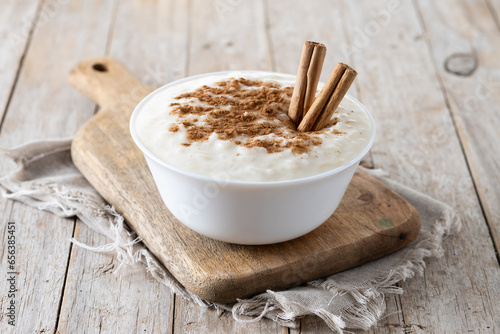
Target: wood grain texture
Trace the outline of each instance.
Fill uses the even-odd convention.
[[[189,1],[179,0],[139,1],[131,0],[119,1],[116,11],[116,19],[111,28],[112,32],[109,42],[109,55],[125,64],[132,74],[145,84],[156,87],[171,81],[185,77],[188,59],[189,35]]]
[[[217,71],[230,70],[270,70],[271,64],[266,35],[264,29],[265,21],[263,1],[217,1],[191,0],[191,7],[189,61],[186,74],[193,75]],[[298,53],[300,57],[300,45]]]
[[[463,145],[481,200],[491,226],[495,226],[496,180],[478,176],[479,169],[491,173],[498,161],[484,167],[475,167],[496,158],[477,155],[471,151],[481,152],[482,142],[468,143],[470,129],[479,128],[475,123],[482,118],[461,118],[463,93],[480,84],[480,94],[487,93],[480,81],[488,71],[496,76],[498,65],[493,58],[496,54],[497,33],[490,28],[492,18],[499,32],[500,3],[495,0],[434,4],[423,0],[407,4],[379,30],[374,22],[386,22],[381,15],[392,4],[399,5],[399,1],[379,1],[350,4],[346,1],[315,0],[311,1],[250,1],[224,0],[202,1],[164,0],[150,1],[120,0],[118,7],[107,1],[96,8],[94,0],[76,1],[45,0],[45,7],[57,9],[36,31],[47,30],[51,33],[35,33],[28,49],[30,60],[21,64],[16,90],[11,91],[22,47],[11,50],[7,33],[24,31],[26,22],[33,18],[38,2],[2,0],[0,32],[4,42],[0,46],[0,113],[6,112],[6,123],[0,135],[1,146],[16,145],[31,139],[71,135],[93,113],[94,105],[64,83],[67,70],[78,60],[84,57],[104,54],[104,40],[108,37],[107,49],[109,54],[127,64],[134,75],[147,84],[155,86],[191,74],[233,68],[273,70],[295,74],[303,41],[311,39],[323,42],[329,47],[324,69],[332,68],[338,60],[352,65],[361,73],[349,93],[362,100],[373,112],[379,127],[395,129],[393,133],[384,133],[374,145],[375,167],[382,167],[399,180],[459,208],[466,225],[461,236],[445,243],[446,256],[442,259],[430,261],[424,277],[417,277],[403,284],[405,295],[387,297],[388,309],[385,317],[369,333],[497,333],[499,328],[498,263],[459,144]],[[53,332],[58,315],[56,310],[64,275],[61,264],[68,255],[68,247],[53,249],[54,244],[68,243],[72,228],[67,230],[68,221],[1,199],[0,206],[1,215],[21,222],[23,286],[20,295],[22,325],[16,328],[5,327],[2,317],[0,332]],[[173,328],[164,328],[162,332],[184,333],[196,327],[219,333],[245,332],[282,333],[279,328],[258,323],[239,325],[226,316],[177,301]],[[470,77],[461,77],[445,72],[442,61],[450,53],[468,51],[477,49],[478,69]],[[120,313],[117,304],[101,303],[99,312],[92,310],[95,317],[89,318],[89,328],[97,328],[101,317],[105,324],[128,322],[127,317],[137,318],[137,312]],[[91,264],[89,254],[77,253],[75,248],[69,271],[86,273],[91,278],[92,269],[109,263],[108,256],[98,256]],[[327,326],[316,317],[306,317],[293,333],[329,333]],[[95,279],[112,294],[119,293],[121,287],[106,281],[117,282],[113,275],[103,275]],[[72,294],[76,303],[74,310],[81,310],[86,302],[79,290],[66,289],[65,298]],[[359,46],[354,57],[347,57],[342,48],[347,41]],[[449,144],[434,145],[432,136],[442,129]],[[65,284],[89,288],[91,282],[72,282],[79,277],[71,275]],[[154,305],[157,288],[141,296]],[[448,111],[453,115],[460,143],[454,137]],[[376,35],[364,40],[362,32],[371,27]],[[79,233],[81,238],[103,242],[92,234]],[[39,269],[52,275],[47,282],[39,278]],[[479,104],[491,118],[491,105]],[[8,111],[3,106],[12,92],[12,100]],[[485,137],[498,141],[499,137],[487,132]],[[163,300],[163,307],[172,307],[171,300]],[[448,109],[442,97],[453,100]],[[121,275],[125,275],[131,268],[122,268]],[[386,88],[395,93],[386,97]],[[0,299],[3,308],[5,300],[2,292]],[[156,309],[148,308],[153,318]],[[61,319],[69,315],[61,313]]]
[[[357,172],[336,212],[325,224],[303,237],[284,243],[266,246],[244,246],[224,243],[204,237],[190,230],[175,219],[161,201],[141,153],[132,141],[128,129],[128,119],[133,107],[150,89],[133,80],[123,66],[108,58],[83,60],[70,74],[70,82],[102,106],[102,110],[79,131],[73,142],[72,155],[74,163],[105,199],[120,211],[149,248],[181,283],[201,297],[214,302],[227,303],[269,289],[280,289],[321,277],[355,266],[398,249],[415,239],[420,227],[420,221],[417,213],[408,203],[380,182],[365,173]],[[380,219],[391,219],[395,226],[387,228],[380,223]],[[106,68],[106,72],[95,71],[96,63]]]
[[[500,126],[500,49],[500,31],[495,22],[495,17],[484,1],[443,1],[436,3],[429,1],[420,1],[418,6],[431,48],[432,56],[442,84],[447,102],[452,113],[455,124],[464,149],[487,220],[491,228],[491,234],[498,250],[500,246],[500,193],[497,186],[500,182],[500,145],[498,145],[498,130]]]
[[[389,171],[392,178],[445,202],[456,208],[462,217],[464,224],[462,232],[453,239],[446,241],[444,245],[446,251],[442,259],[429,261],[424,275],[400,284],[407,293],[401,298],[405,327],[409,326],[416,332],[456,333],[475,332],[493,333],[499,330],[500,290],[496,288],[500,281],[499,268],[492,242],[481,209],[460,145],[433,63],[425,37],[425,32],[419,21],[418,13],[411,3],[401,2],[388,23],[377,35],[370,38],[366,46],[353,54],[355,65],[359,73],[367,73],[357,78],[361,101],[373,111],[380,130],[372,151],[375,166]],[[364,10],[359,12],[359,6],[345,1],[344,19],[349,22],[347,36],[352,41],[373,19],[372,14],[388,8],[391,2],[379,1],[364,1],[360,4]]]
[[[0,297],[0,305],[2,309],[0,316],[0,333],[33,333],[39,331],[53,332],[55,328],[59,302],[62,292],[70,244],[68,239],[72,236],[75,220],[58,218],[50,213],[37,211],[26,207],[20,203],[15,203],[1,199],[0,207],[6,214],[2,216],[1,229],[2,227],[1,272],[4,279],[0,280],[0,286],[2,293]],[[7,268],[7,241],[6,225],[8,221],[15,222],[16,250],[16,292],[14,300],[16,304],[16,327],[10,326],[5,311],[11,300],[8,296],[10,285],[8,281]]]
[[[172,328],[173,314],[173,303],[169,302],[173,297],[173,293],[166,287],[158,284],[143,268],[142,263],[131,267],[123,267],[120,271],[116,272],[118,265],[112,256],[102,253],[95,253],[79,247],[73,247],[70,262],[57,333],[163,333]],[[105,237],[100,235],[79,221],[75,230],[75,238],[84,243],[91,245],[102,245],[110,241]]]
[[[72,135],[93,113],[94,105],[69,87],[66,79],[69,68],[80,58],[103,52],[106,41],[100,36],[105,36],[108,22],[112,12],[109,4],[90,0],[85,3],[77,2],[58,4],[54,7],[54,3],[48,2],[40,9],[40,17],[32,36],[30,46],[25,56],[16,87],[5,116],[1,129],[0,146],[9,147],[42,138],[54,138]],[[71,238],[74,228],[75,219],[63,219],[21,204],[8,202],[2,197],[0,204],[2,215],[0,227],[4,234],[8,219],[16,222],[18,251],[17,256],[17,285],[18,291],[16,301],[18,306],[16,327],[9,326],[3,311],[7,301],[7,282],[3,276],[0,283],[2,305],[0,333],[46,333],[55,331],[66,273]],[[1,164],[2,176],[8,166]],[[6,267],[2,256],[2,273]],[[42,22],[42,13],[47,13]],[[5,248],[2,241],[2,255]],[[94,43],[87,43],[90,38]]]
[[[169,333],[173,332],[174,311],[181,312],[175,304],[175,294],[170,292],[168,288],[153,280],[149,274],[143,271],[142,265],[122,267],[116,276],[110,274],[116,270],[115,262],[111,262],[112,255],[91,254],[86,250],[75,247],[72,252],[60,314],[59,333],[89,333],[96,331],[122,333],[134,332],[155,333]],[[115,18],[110,24],[110,31],[107,43],[109,53],[131,65],[130,70],[144,82],[153,85],[158,85],[185,76],[184,72],[187,46],[186,1],[142,1],[128,0],[119,2],[115,8]],[[104,244],[110,241],[96,235],[78,221],[75,233],[75,239],[94,245]],[[99,307],[93,307],[94,301]]]
[[[499,31],[500,31],[500,2],[499,2],[495,0],[485,0],[486,4],[488,7],[491,13],[490,13]],[[485,15],[489,15],[487,14],[485,13]]]
[[[40,1],[22,0],[24,1],[14,0],[6,0],[2,2],[2,9],[0,13],[0,34],[2,41],[0,47],[0,119],[2,119],[12,92],[14,88],[19,68],[28,43],[30,39],[35,18]]]
[[[98,1],[90,0],[83,2],[73,0],[53,7],[53,3],[47,2],[40,11],[48,13],[43,24],[38,23],[35,30],[19,76],[16,91],[9,105],[9,111],[5,117],[0,140],[0,145],[7,147],[20,144],[29,139],[34,140],[49,136],[62,138],[72,136],[79,127],[93,114],[94,104],[83,97],[72,89],[67,83],[67,74],[77,60],[96,54],[102,54],[105,50],[107,27],[112,15],[112,2],[102,3]]]

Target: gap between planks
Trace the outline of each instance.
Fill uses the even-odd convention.
[[[56,321],[54,328],[55,329],[55,333],[58,333],[59,327],[59,322],[60,318],[61,310],[63,304],[67,280],[71,257],[72,253],[73,246],[73,242],[70,242],[69,251],[66,264],[66,268],[65,271],[63,284],[61,290],[61,295],[58,306]],[[73,221],[72,238],[76,237],[75,236],[76,225],[78,218],[74,218]]]
[[[59,302],[58,306],[57,315],[55,326],[55,333],[59,333],[59,323],[61,315],[66,289],[66,285],[68,278],[68,274],[71,261],[73,246],[73,241],[70,244],[62,288]],[[119,4],[121,2],[114,0],[112,15],[108,29],[107,38],[106,36],[105,52],[104,50],[105,55],[109,55],[112,41],[114,33],[114,29],[116,22]],[[78,218],[74,218],[73,223],[72,238],[75,238],[75,233],[77,221],[83,224]],[[95,103],[93,115],[95,115],[99,110],[99,106]],[[31,39],[32,34],[36,23],[32,27],[29,37]],[[38,9],[39,11],[42,7],[44,0],[40,0],[40,5]],[[26,48],[22,58],[23,60],[28,48]],[[39,15],[39,12],[37,12],[37,19]],[[1,128],[2,123],[0,123],[0,132]],[[6,111],[4,115],[5,117]],[[16,80],[17,82],[17,75]]]

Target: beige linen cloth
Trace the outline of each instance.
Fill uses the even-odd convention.
[[[442,241],[444,236],[457,232],[460,228],[460,219],[453,209],[445,204],[384,177],[380,171],[371,172],[410,202],[421,215],[422,229],[417,240],[402,250],[358,267],[283,291],[268,291],[247,299],[240,300],[232,305],[218,305],[202,300],[183,287],[152,254],[132,231],[125,224],[122,216],[109,206],[73,165],[70,155],[71,139],[32,142],[15,148],[2,150],[6,158],[1,163],[15,162],[11,173],[0,178],[0,184],[5,197],[22,202],[39,209],[49,211],[61,217],[76,217],[96,231],[108,237],[112,241],[105,245],[85,245],[75,240],[70,240],[80,246],[90,250],[115,254],[120,265],[128,265],[138,262],[160,283],[165,285],[178,294],[200,305],[231,311],[236,321],[260,321],[264,316],[285,326],[296,327],[298,318],[313,314],[323,319],[334,332],[343,333],[344,329],[367,329],[375,324],[383,316],[385,309],[384,295],[404,293],[396,283],[422,273],[425,267],[424,258],[443,256]]]

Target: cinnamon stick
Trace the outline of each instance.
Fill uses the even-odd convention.
[[[288,113],[289,116],[295,124],[299,124],[303,116],[311,105],[314,99],[322,68],[326,53],[326,48],[323,44],[310,41],[305,41],[302,52],[295,85],[292,96]]]
[[[338,63],[327,80],[326,84],[324,86],[318,95],[313,104],[308,111],[298,126],[298,130],[303,132],[311,130],[319,116],[327,104],[329,99],[331,96],[347,67],[348,66],[342,63]]]
[[[313,131],[317,131],[323,129],[328,123],[344,97],[357,75],[356,71],[349,66],[345,71],[337,86],[329,100],[324,110],[316,121],[312,129]]]
[[[306,114],[312,104],[316,96],[317,88],[319,82],[326,53],[326,47],[322,44],[317,43],[314,48],[309,68],[307,74],[307,81],[306,92],[304,100],[304,104],[302,117]]]
[[[321,91],[311,107],[302,120],[297,128],[298,130],[303,132],[313,130],[315,131],[320,130],[326,126],[352,83],[357,75],[356,71],[347,65],[342,63],[338,63]]]

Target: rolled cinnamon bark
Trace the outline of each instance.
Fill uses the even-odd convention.
[[[316,121],[324,109],[337,86],[344,73],[348,66],[342,63],[338,63],[332,72],[327,81],[312,105],[308,111],[305,115],[297,128],[301,132],[310,131],[313,127]]]
[[[307,80],[306,91],[304,100],[304,104],[302,117],[305,115],[313,103],[316,96],[317,88],[320,78],[324,61],[326,54],[326,48],[323,44],[315,45],[311,59],[310,65],[307,74]]]
[[[325,107],[323,111],[319,116],[312,128],[313,131],[317,131],[322,129],[326,126],[350,87],[357,75],[356,71],[350,67],[347,67],[340,80],[337,86]]]
[[[292,96],[288,113],[289,116],[295,124],[299,124],[303,116],[306,112],[314,99],[322,68],[326,52],[326,48],[323,44],[310,41],[305,41],[302,52],[295,85]]]

